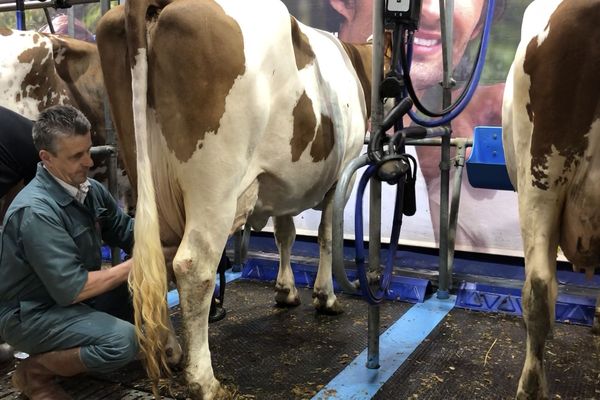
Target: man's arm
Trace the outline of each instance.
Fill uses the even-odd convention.
[[[89,272],[86,282],[82,289],[74,300],[73,304],[78,303],[93,297],[97,296],[115,288],[127,280],[128,276],[133,264],[133,259],[130,259],[122,263],[107,269]]]

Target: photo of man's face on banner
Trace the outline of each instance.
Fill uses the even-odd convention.
[[[484,71],[478,87],[469,105],[452,123],[453,137],[471,137],[476,126],[500,126],[504,83],[519,40],[522,15],[530,0],[514,0],[509,3],[497,0]],[[464,173],[462,184],[456,241],[456,250],[522,256],[522,245],[518,218],[516,192],[473,188]],[[440,191],[440,148],[427,146],[408,147],[407,151],[416,155],[419,166],[417,189],[417,215],[403,219],[401,241],[406,244],[436,248],[438,243]],[[372,0],[284,0],[291,14],[304,24],[335,33],[343,41],[357,43],[365,42],[372,33]],[[439,0],[423,0],[419,29],[415,34],[411,77],[421,101],[433,109],[441,109],[442,51]],[[469,78],[480,41],[487,4],[487,0],[461,0],[454,3],[453,77],[457,83],[454,96],[459,96]],[[383,185],[382,204],[382,238],[389,237],[394,193],[388,185]],[[318,224],[318,220],[305,213],[296,218],[299,230],[313,231]],[[345,209],[345,231],[347,238],[353,233],[351,205],[355,201],[353,196]]]

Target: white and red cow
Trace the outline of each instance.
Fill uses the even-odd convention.
[[[507,165],[512,182],[518,193],[520,221],[524,245],[526,278],[523,290],[523,312],[527,333],[526,358],[517,392],[517,399],[548,399],[548,390],[543,364],[545,341],[554,324],[557,292],[556,269],[557,250],[559,246],[576,269],[586,269],[591,275],[600,263],[600,118],[600,28],[600,0],[535,0],[524,15],[521,41],[507,80],[503,114],[503,138]]]
[[[306,209],[320,207],[324,210],[319,231],[321,258],[313,295],[316,308],[326,312],[337,312],[339,308],[333,289],[331,271],[331,225],[333,188],[343,168],[362,148],[370,99],[371,45],[345,45],[332,35],[303,25],[294,19],[279,0],[255,2],[244,0],[129,0],[124,7],[113,8],[100,22],[96,34],[114,120],[123,145],[137,148],[138,196],[134,266],[130,280],[136,311],[136,322],[150,377],[156,382],[166,360],[163,340],[167,333],[166,276],[161,246],[178,246],[173,265],[183,311],[184,333],[188,350],[186,377],[194,398],[213,399],[223,390],[213,374],[208,343],[208,314],[217,265],[228,236],[244,223],[260,229],[271,215],[275,217],[275,235],[281,255],[276,301],[294,306],[299,301],[290,265],[290,250],[295,234],[292,217]],[[136,143],[126,141],[134,136]]]
[[[63,36],[39,33],[32,31],[20,31],[0,28],[0,105],[31,119],[35,119],[40,111],[50,106],[60,104],[70,104],[81,110],[91,122],[93,145],[105,144],[105,131],[104,102],[105,92],[97,45]],[[100,180],[106,181],[106,157],[94,157],[95,165],[91,175]],[[132,204],[130,185],[126,176],[120,174],[119,186],[122,193],[121,198],[127,197],[128,204]]]

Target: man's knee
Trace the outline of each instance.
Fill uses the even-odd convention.
[[[133,325],[124,321],[120,321],[116,327],[114,333],[107,335],[103,341],[93,345],[82,347],[81,352],[81,357],[83,362],[90,371],[104,373],[113,371],[122,367],[136,359],[139,351],[138,343]]]

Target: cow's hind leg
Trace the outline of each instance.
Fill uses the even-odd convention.
[[[600,294],[597,299],[595,311],[595,315],[592,328],[592,332],[596,335],[600,335]]]
[[[557,294],[557,284],[555,276],[555,270],[556,266],[555,255],[550,249],[557,249],[556,242],[551,240],[550,248],[542,241],[526,248],[526,280],[522,291],[523,311],[523,316],[527,332],[526,357],[518,387],[517,396],[518,400],[548,399],[548,391],[543,362],[545,342],[553,327],[555,316],[555,305]]]
[[[337,299],[333,289],[332,268],[332,217],[333,197],[336,189],[331,189],[326,195],[322,204],[322,212],[318,238],[320,247],[320,257],[318,271],[314,287],[313,296],[313,303],[317,311],[326,314],[336,315],[342,313],[343,310]]]
[[[291,216],[274,217],[274,232],[277,245],[279,250],[280,260],[278,274],[275,288],[276,292],[275,299],[278,305],[286,307],[292,307],[300,304],[300,300],[296,286],[290,260],[291,252],[291,248],[295,239],[296,234],[293,219]]]
[[[208,341],[208,317],[212,294],[214,290],[216,270],[225,242],[211,243],[206,239],[211,237],[207,230],[196,226],[193,222],[197,216],[190,216],[186,224],[186,231],[173,262],[173,270],[176,276],[182,312],[185,342],[187,346],[186,378],[192,398],[207,400],[224,398],[226,394],[214,376],[212,367]]]

